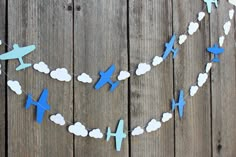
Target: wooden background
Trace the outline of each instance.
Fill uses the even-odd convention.
[[[112,64],[116,64],[116,74],[121,70],[134,69],[138,63],[147,61],[156,55],[162,56],[165,42],[169,40],[173,33],[180,34],[187,30],[188,23],[196,18],[197,14],[204,6],[202,0],[0,0],[0,39],[7,43],[9,47],[2,45],[0,49],[1,53],[11,50],[13,44],[17,43],[21,46],[34,44],[38,47],[35,52],[30,54],[25,60],[32,63],[43,61],[49,64],[51,68],[65,67],[72,73],[78,74],[83,71],[98,79],[98,70],[105,70]],[[194,97],[187,100],[184,118],[180,121],[178,114],[157,132],[135,137],[128,136],[124,141],[121,152],[116,152],[113,138],[108,143],[104,140],[99,140],[88,138],[75,137],[67,132],[67,127],[61,127],[52,123],[47,118],[50,114],[46,113],[44,121],[40,126],[35,121],[35,107],[24,110],[25,95],[18,96],[6,87],[7,78],[3,73],[0,77],[0,156],[17,157],[102,157],[106,156],[158,157],[236,157],[236,77],[235,18],[233,19],[231,30],[225,41],[225,53],[220,56],[221,63],[214,66],[207,82]],[[32,93],[36,99],[44,87],[49,88],[49,103],[55,113],[59,112],[68,120],[81,122],[90,128],[102,128],[104,133],[108,125],[114,129],[120,117],[125,120],[125,129],[133,128],[138,125],[144,125],[152,118],[159,118],[161,113],[170,109],[170,99],[178,94],[179,89],[184,89],[187,93],[189,88],[196,80],[198,73],[203,71],[205,63],[212,57],[204,50],[218,41],[218,37],[223,34],[222,26],[228,19],[228,10],[233,7],[224,0],[220,0],[218,10],[214,8],[211,15],[207,15],[200,25],[200,30],[188,39],[186,43],[180,47],[179,56],[173,61],[170,57],[162,64],[143,77],[133,77],[127,81],[121,83],[114,93],[108,93],[109,86],[107,86],[96,92],[91,85],[85,85],[77,81],[75,76],[70,83],[62,83],[52,79],[47,75],[39,73],[30,68],[20,72],[14,71],[18,61],[1,62],[2,71],[6,71],[11,79],[17,79],[27,93]]]

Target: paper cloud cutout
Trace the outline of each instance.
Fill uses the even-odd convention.
[[[236,0],[229,0],[229,4],[230,2],[231,4],[236,6]]]
[[[0,45],[2,45],[2,41],[0,39]]]
[[[55,70],[51,71],[50,76],[54,79],[58,79],[56,80],[68,82],[72,80],[70,79],[72,78],[70,74],[68,73],[67,69],[63,68],[58,68]]]
[[[205,13],[203,12],[199,12],[198,15],[198,19],[199,23],[205,16]]]
[[[198,86],[191,86],[190,91],[190,96],[194,96],[197,92],[199,88]]]
[[[99,139],[103,138],[103,133],[99,130],[101,129],[93,129],[93,130],[89,132],[89,136],[94,138]]]
[[[146,126],[146,130],[148,133],[158,130],[161,126],[161,122],[158,121],[154,119],[152,119],[148,124],[147,128]]]
[[[118,80],[121,81],[126,79],[130,77],[130,73],[126,71],[120,71],[119,75],[118,76]]]
[[[188,27],[188,32],[191,36],[192,35],[196,32],[199,27],[199,24],[196,22],[190,22],[190,23]]]
[[[63,116],[59,113],[55,114],[57,115],[52,115],[50,116],[50,120],[56,124],[58,124],[62,126],[65,125],[65,121]]]
[[[132,132],[132,134],[131,132],[132,136],[136,136],[140,135],[144,133],[144,129],[139,126],[137,126]]]
[[[73,125],[70,125],[68,129],[69,132],[77,136],[87,137],[86,136],[88,135],[88,131],[86,130],[85,126],[80,123],[81,122],[77,122]]]
[[[208,77],[208,74],[206,73],[200,73],[198,77],[198,86],[200,87],[204,86],[203,85],[206,81]]]
[[[40,62],[33,65],[33,67],[34,69],[40,72],[47,74],[49,74],[50,70],[48,67],[48,65],[43,62]]]
[[[151,66],[149,64],[143,63],[139,63],[138,67],[136,71],[136,75],[140,76],[141,75],[142,75],[151,70]]]
[[[163,58],[158,56],[155,56],[153,59],[152,65],[155,66],[156,66],[163,62]]]
[[[229,21],[225,23],[223,27],[225,35],[228,35],[229,31],[230,31],[231,23],[230,21]]]
[[[180,35],[179,38],[178,42],[180,45],[184,43],[186,41],[187,37],[187,35],[183,34],[184,35]]]
[[[9,86],[11,90],[15,92],[17,95],[21,95],[22,93],[22,91],[20,83],[17,81],[10,80],[8,81],[7,82],[8,87]]]
[[[83,73],[77,77],[77,80],[84,83],[92,83],[92,79],[88,74],[84,73]]]
[[[164,113],[163,112],[162,119],[163,124],[164,123],[168,121],[172,118],[172,114],[168,112]]]
[[[208,73],[212,67],[212,63],[210,62],[211,63],[207,63],[205,70],[207,74]]]
[[[230,9],[232,10],[229,10],[229,16],[230,20],[232,20],[234,15],[234,9]]]
[[[226,37],[223,36],[219,37],[219,43],[220,47],[222,47],[224,42],[225,38]]]

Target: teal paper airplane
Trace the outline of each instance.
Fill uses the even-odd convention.
[[[21,58],[28,54],[32,52],[32,51],[36,49],[35,45],[32,45],[24,47],[19,47],[18,44],[14,44],[13,46],[13,50],[5,53],[1,55],[0,56],[0,60],[5,60],[18,59],[20,64],[16,69],[16,71],[17,71],[27,68],[31,66],[32,65],[28,63],[24,63],[23,59]]]
[[[213,2],[217,8],[218,6],[218,1],[216,0],[204,0],[205,4],[206,2],[207,8],[208,13],[211,13],[211,6]]]
[[[109,141],[110,137],[113,136],[115,137],[116,145],[116,150],[119,151],[121,150],[121,147],[123,139],[126,138],[126,134],[122,131],[124,131],[124,120],[121,119],[118,124],[118,126],[116,130],[116,133],[111,133],[111,131],[110,127],[108,127],[107,132],[107,136],[106,141]]]

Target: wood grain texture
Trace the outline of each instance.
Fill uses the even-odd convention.
[[[104,134],[106,131],[106,127],[110,126],[113,132],[120,118],[124,119],[125,123],[125,130],[128,130],[128,93],[127,82],[121,82],[117,89],[112,93],[109,92],[109,85],[106,85],[98,91],[92,88],[99,79],[99,70],[106,71],[109,66],[115,63],[116,71],[112,78],[115,82],[118,71],[128,69],[127,33],[127,4],[126,0],[104,0],[100,1],[94,0],[89,1],[85,0],[75,0],[75,10],[74,33],[74,42],[75,48],[74,63],[75,73],[85,72],[93,76],[93,84],[89,85],[83,84],[75,80],[74,90],[75,94],[74,101],[74,120],[79,121],[86,125],[89,128],[100,128]],[[104,139],[100,140],[88,138],[75,137],[75,156],[95,156],[99,157],[110,156],[121,156],[123,157],[128,156],[128,138],[125,139],[120,152],[116,152],[115,147],[114,140],[111,136],[110,142],[106,142]]]
[[[235,33],[235,16],[231,23],[231,29],[229,35],[225,37],[224,47],[226,51],[220,57],[221,62],[215,66],[215,67],[212,71],[211,81],[212,87],[212,139],[213,157],[220,157],[224,156],[231,157],[235,156],[236,152],[235,148],[236,144],[236,131],[235,127],[236,111],[235,101],[236,91],[236,62]],[[225,1],[221,1],[216,13],[215,11],[211,16],[211,45],[218,41],[218,36],[224,35],[223,28],[223,24],[229,20],[228,11],[234,7],[230,5]]]
[[[150,0],[146,1],[140,0],[129,0],[129,25],[130,35],[129,33],[130,41],[130,67],[133,69],[137,68],[138,63],[142,62],[146,63],[150,63],[152,57],[156,55],[161,56],[164,51],[164,44],[170,39],[172,32],[172,6],[171,1],[161,0]],[[131,129],[138,125],[145,126],[151,118],[156,118],[158,121],[163,112],[169,111],[169,101],[172,96],[173,84],[173,66],[172,61],[169,57],[166,61],[157,67],[153,67],[153,70],[147,74],[139,77],[135,76],[130,79],[130,121]],[[135,157],[150,156],[166,157],[166,156],[170,157],[174,156],[174,124],[172,120],[166,124],[163,125],[159,131],[141,136],[135,137],[131,137],[131,156]]]
[[[169,111],[172,97],[178,98],[179,90],[184,89],[185,95],[189,95],[189,89],[191,85],[195,85],[199,73],[204,71],[205,63],[213,57],[206,52],[206,48],[213,45],[223,33],[223,24],[229,20],[228,13],[229,9],[235,8],[226,1],[219,1],[219,9],[213,8],[211,15],[207,14],[200,25],[200,29],[182,45],[178,45],[179,53],[174,61],[171,55],[161,64],[143,76],[138,77],[133,75],[139,63],[151,63],[152,57],[163,55],[164,45],[174,33],[178,36],[182,33],[186,32],[189,22],[197,18],[198,12],[205,6],[202,0],[88,0],[0,0],[0,39],[8,43],[8,50],[12,50],[12,44],[17,43],[21,46],[35,44],[37,48],[34,52],[25,57],[23,61],[33,63],[44,61],[52,69],[65,67],[73,75],[72,82],[66,83],[51,79],[50,76],[37,72],[31,68],[18,72],[14,71],[19,61],[13,60],[5,62],[1,61],[2,69],[8,73],[9,79],[18,80],[25,91],[22,95],[18,96],[6,87],[6,77],[2,74],[0,78],[0,156],[16,157],[84,157],[91,156],[102,157],[106,156],[159,157],[233,157],[236,153],[235,108],[236,85],[236,67],[235,28],[236,16],[232,22],[231,31],[224,41],[225,53],[220,56],[221,63],[214,65],[207,81],[194,97],[186,97],[186,105],[184,111],[184,117],[181,121],[176,109],[174,117],[168,123],[163,123],[161,129],[155,132],[133,137],[127,130],[140,125],[144,127],[153,118],[159,120],[163,112]],[[54,124],[47,118],[53,113],[61,113],[67,121],[75,122],[79,121],[89,129],[100,128],[104,135],[103,139],[86,138],[74,136],[67,131],[69,124],[62,127]],[[120,70],[130,70],[132,74],[131,79],[122,82],[113,93],[109,93],[109,84],[97,91],[93,88],[99,77],[99,71],[105,71],[112,63],[117,67],[112,79],[115,81]],[[24,107],[27,93],[31,93],[36,100],[44,87],[49,89],[49,103],[52,108],[51,113],[46,113],[42,124],[38,125],[35,120],[35,106],[26,111]],[[106,130],[108,126],[114,132],[121,117],[125,122],[125,129],[128,136],[124,141],[121,152],[116,152],[114,138],[111,138],[109,142],[105,142]],[[83,72],[92,76],[93,84],[84,84],[77,81],[77,76]],[[4,53],[7,49],[2,45],[0,49],[0,53]]]
[[[6,78],[3,72],[2,72],[1,72],[0,77],[0,99],[1,97],[0,106],[0,145],[0,156],[5,156],[6,152],[6,138],[7,140],[6,133],[6,93]],[[5,0],[0,0],[0,17],[1,21],[0,26],[0,40],[5,43],[6,41],[6,2]],[[0,54],[4,53],[6,51],[6,47],[3,43],[1,46],[0,44]],[[0,62],[1,66],[0,69],[2,70],[0,71],[4,71],[6,70],[6,65],[4,61],[2,61]]]
[[[73,72],[73,66],[72,62],[73,56],[72,41],[72,12],[67,9],[71,2],[67,1],[47,0],[43,1],[27,0],[18,0],[20,1],[9,0],[8,3],[8,28],[9,50],[12,49],[13,43],[17,43],[21,46],[25,46],[31,44],[35,44],[37,48],[34,52],[24,58],[25,61],[33,63],[42,60],[54,68],[64,66],[71,72]],[[44,122],[40,125],[35,122],[35,107],[31,106],[29,110],[25,110],[24,106],[26,99],[26,95],[24,94],[18,96],[8,89],[8,156],[11,157],[43,157],[50,156],[73,157],[73,136],[67,133],[66,128],[62,128],[52,123],[48,118],[50,114],[47,112],[44,117]],[[9,61],[8,68],[9,78],[18,80],[21,84],[22,88],[28,93],[31,93],[36,101],[44,87],[49,89],[49,96],[48,101],[51,106],[52,113],[59,112],[63,114],[65,118],[72,119],[73,115],[73,82],[69,83],[62,83],[52,79],[48,76],[37,72],[31,68],[18,72],[14,71],[19,62],[14,60],[15,61]]]
[[[206,16],[200,24],[199,30],[193,35],[188,37],[187,41],[183,45],[179,46],[179,54],[176,58],[174,64],[174,91],[176,100],[178,100],[179,90],[183,89],[185,92],[185,98],[187,94],[186,103],[184,110],[184,117],[180,120],[177,108],[175,111],[175,153],[176,157],[197,157],[202,156],[207,157],[211,157],[211,114],[210,91],[210,83],[209,79],[203,87],[198,90],[197,94],[193,97],[189,96],[189,90],[191,85],[196,85],[198,74],[205,72],[205,65],[209,59],[209,55],[206,51],[206,48],[210,46],[209,43],[209,36],[210,32],[209,25],[209,17],[207,13]],[[174,24],[174,32],[181,34],[187,31],[188,26],[191,21],[195,21],[197,15],[204,7],[202,1],[192,1],[185,0],[181,1],[173,1],[173,12],[174,16],[173,20]],[[216,11],[215,9],[212,11]]]

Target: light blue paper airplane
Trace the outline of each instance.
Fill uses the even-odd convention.
[[[0,56],[0,60],[5,60],[18,59],[20,64],[16,69],[16,71],[17,71],[27,68],[31,66],[32,65],[28,63],[24,63],[23,59],[21,58],[28,54],[32,52],[36,48],[35,45],[32,45],[24,47],[19,47],[18,44],[14,44],[13,46],[13,50],[5,53],[1,55]]]
[[[126,138],[126,134],[123,132],[124,128],[124,120],[120,119],[122,120],[119,120],[118,126],[116,130],[116,133],[111,133],[111,131],[110,127],[108,127],[107,132],[107,136],[106,141],[109,141],[110,137],[113,136],[115,137],[116,145],[116,150],[119,151],[121,150],[121,147],[123,139]]]
[[[206,2],[207,8],[208,13],[211,13],[211,8],[213,2],[217,8],[218,6],[218,1],[216,0],[204,0],[205,4]]]

